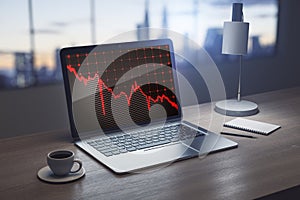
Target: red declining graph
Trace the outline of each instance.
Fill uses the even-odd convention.
[[[138,91],[145,97],[148,109],[149,111],[151,106],[151,102],[154,103],[166,101],[173,107],[178,110],[178,106],[176,102],[171,101],[169,97],[164,94],[160,95],[159,95],[155,98],[152,97],[146,94],[137,83],[135,80],[133,84],[132,83],[131,89],[129,94],[125,93],[127,92],[122,91],[118,93],[114,93],[114,91],[104,83],[97,73],[92,77],[89,74],[87,78],[83,76],[78,74],[76,70],[71,65],[67,65],[67,70],[68,68],[69,72],[73,73],[77,80],[81,82],[85,85],[87,85],[89,81],[93,80],[98,79],[98,82],[99,94],[102,107],[102,115],[106,115],[104,99],[103,91],[106,89],[107,91],[111,93],[113,98],[116,99],[121,98],[123,95],[126,99],[128,104],[128,106],[130,106],[133,93],[137,92]]]

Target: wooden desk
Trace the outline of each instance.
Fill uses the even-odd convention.
[[[261,113],[247,118],[280,124],[282,128],[268,136],[256,135],[258,139],[241,138],[226,136],[239,143],[239,147],[234,149],[209,155],[203,159],[196,158],[174,163],[169,166],[153,172],[123,175],[116,175],[83,152],[79,150],[71,143],[72,139],[67,131],[59,131],[48,133],[43,133],[0,140],[0,199],[251,199],[259,197],[292,187],[300,184],[300,87],[250,96],[247,99],[257,102]],[[66,184],[48,184],[38,180],[36,174],[39,169],[46,165],[45,157],[48,152],[58,148],[72,149],[83,162],[87,172],[85,177],[78,181]],[[203,111],[200,122],[206,123],[210,111],[208,103],[200,106]],[[226,131],[238,132],[237,130],[229,129]],[[227,121],[233,117],[226,117]],[[190,107],[188,108],[192,110],[196,107]]]

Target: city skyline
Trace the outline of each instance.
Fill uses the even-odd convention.
[[[33,1],[33,8],[34,24],[36,35],[35,39],[36,45],[36,67],[46,66],[51,69],[55,69],[55,52],[57,48],[76,45],[87,45],[91,44],[90,10],[90,1],[70,0],[59,1],[57,0],[49,1]],[[185,2],[165,0],[166,1],[149,1],[149,27],[158,28],[162,27],[163,13],[167,12],[168,29],[187,35],[202,46],[203,46],[207,31],[210,27],[222,27],[224,21],[230,20],[231,10],[231,6],[230,2],[224,5],[211,1],[195,1],[191,0]],[[129,9],[124,9],[124,1],[117,1],[107,2],[95,0],[96,22],[96,35],[97,43],[101,43],[115,35],[135,29],[137,25],[143,21],[145,9],[145,1],[131,0],[126,1],[126,5],[131,5]],[[29,52],[29,33],[28,10],[27,0],[13,0],[9,1],[2,1],[0,4],[4,12],[0,14],[1,18],[8,17],[10,20],[3,21],[2,38],[0,51],[21,52]],[[272,15],[276,14],[276,1],[267,1],[272,3],[264,5],[258,3],[244,9],[245,17],[246,21],[250,21],[250,35],[260,35],[260,42],[263,44],[271,44],[275,42],[276,38],[277,19]],[[0,70],[8,69],[13,71],[13,58],[2,54],[1,57]],[[264,23],[251,23],[253,19],[258,18],[264,19]],[[257,6],[264,10],[264,16],[258,11]],[[163,11],[165,6],[168,11]],[[265,27],[266,23],[271,25]],[[11,63],[5,63],[6,60]],[[251,29],[255,25],[255,29]]]

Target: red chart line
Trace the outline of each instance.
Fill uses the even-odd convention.
[[[104,99],[104,95],[103,92],[105,89],[113,95],[111,96],[115,99],[121,98],[123,95],[126,99],[129,107],[130,106],[132,96],[135,92],[139,91],[146,99],[148,110],[150,110],[151,104],[151,102],[154,103],[167,101],[171,106],[178,110],[178,106],[176,102],[174,102],[167,96],[165,94],[159,95],[155,98],[152,97],[146,94],[137,83],[135,80],[132,86],[131,87],[130,92],[128,95],[126,92],[122,91],[119,93],[114,93],[114,91],[104,83],[97,73],[92,77],[89,74],[87,78],[83,76],[78,74],[75,68],[74,69],[71,65],[67,65],[67,69],[68,69],[70,73],[73,73],[77,80],[81,82],[86,86],[88,83],[90,81],[98,79],[98,83],[99,93],[100,98],[102,107],[102,115],[106,115]]]

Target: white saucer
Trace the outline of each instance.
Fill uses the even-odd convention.
[[[76,173],[70,173],[69,175],[61,177],[57,176],[55,176],[51,170],[47,165],[39,170],[37,174],[38,178],[44,181],[51,183],[65,183],[69,182],[74,181],[84,176],[85,174],[85,170],[82,166],[82,169]]]

